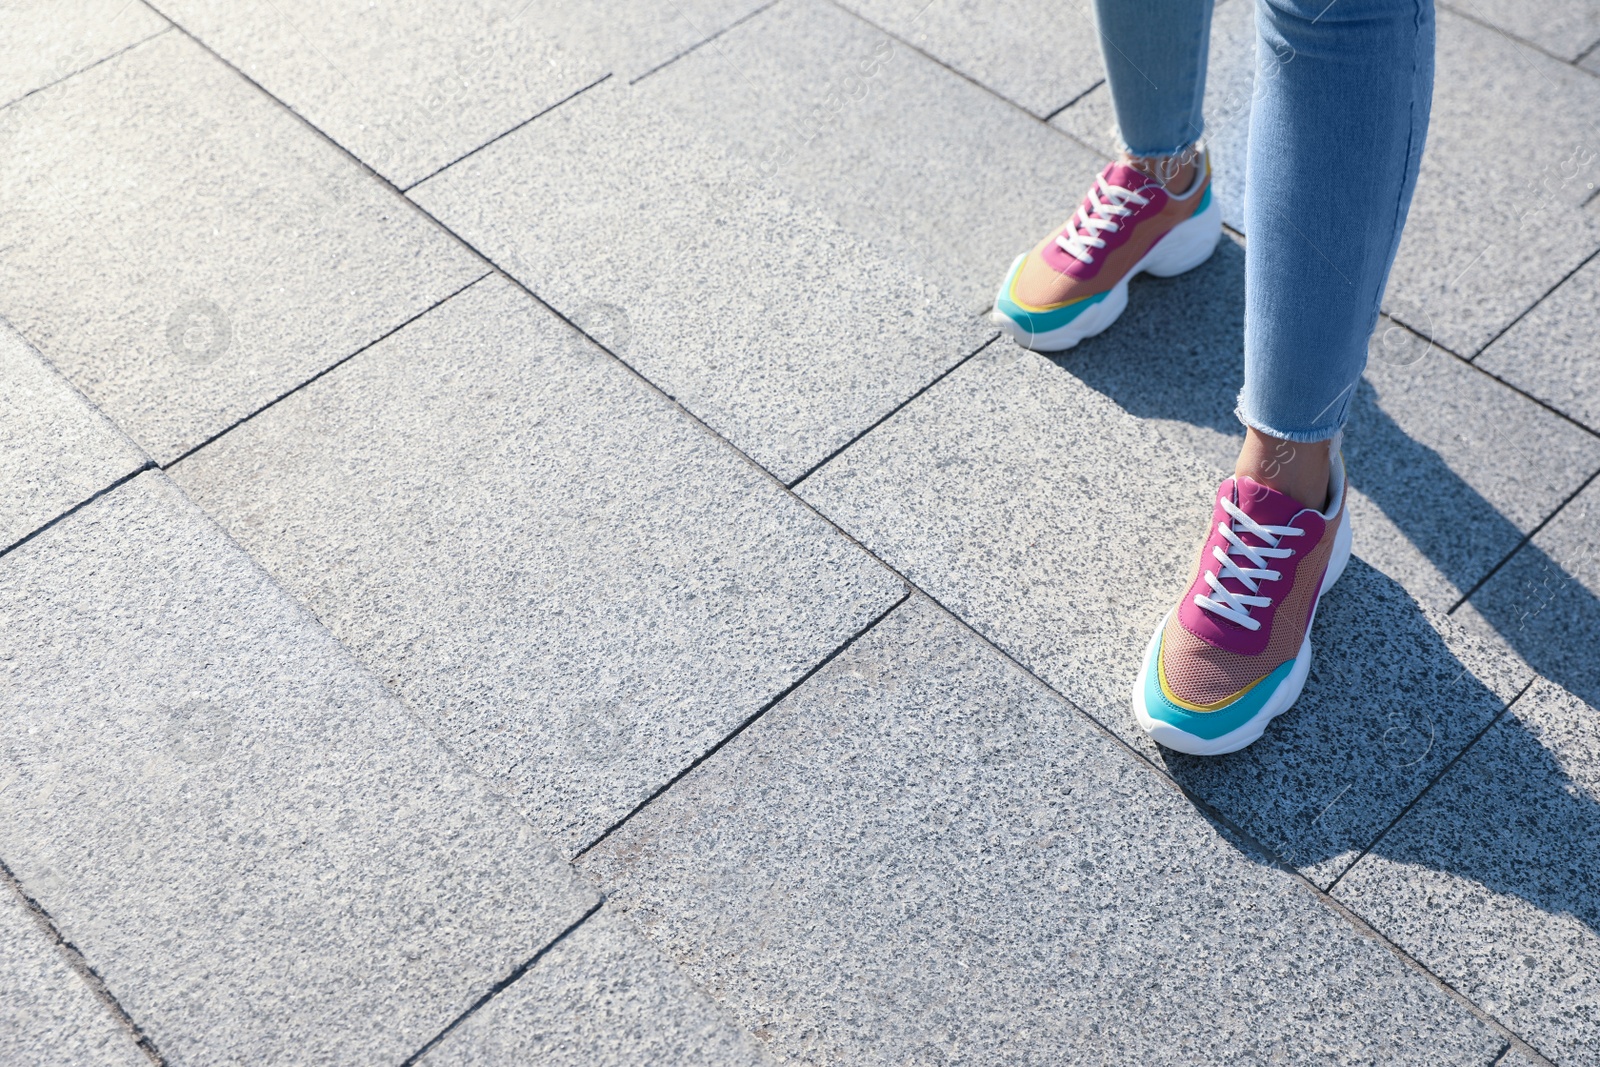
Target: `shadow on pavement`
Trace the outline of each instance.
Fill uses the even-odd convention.
[[[1592,878],[1572,874],[1600,870],[1600,805],[1513,715],[1494,725],[1493,781],[1482,781],[1489,758],[1474,750],[1428,798],[1426,842],[1407,836],[1408,823],[1385,835],[1392,822],[1456,755],[1489,727],[1521,685],[1489,688],[1498,656],[1465,664],[1397,581],[1354,559],[1324,603],[1314,636],[1318,654],[1304,696],[1255,746],[1229,757],[1198,759],[1160,750],[1174,779],[1325,886],[1339,876],[1366,846],[1397,860],[1454,872],[1499,893],[1513,894],[1547,912],[1572,915],[1600,934],[1600,892]],[[1226,239],[1210,263],[1180,279],[1137,279],[1126,316],[1107,333],[1053,359],[1055,363],[1139,418],[1177,422],[1235,437],[1242,432],[1231,410],[1242,380],[1244,249]],[[1354,405],[1346,447],[1351,480],[1458,589],[1470,590],[1521,537],[1523,532],[1450,468],[1438,452],[1414,440],[1378,403],[1376,391],[1364,380]],[[1600,690],[1592,673],[1572,667],[1583,655],[1556,655],[1528,623],[1554,596],[1546,590],[1519,607],[1483,613],[1504,640],[1536,670],[1596,706]],[[1579,618],[1600,618],[1600,603],[1552,559],[1530,543],[1517,557],[1569,601],[1577,597]],[[1222,461],[1214,434],[1196,434],[1209,458]],[[1457,799],[1486,793],[1496,798],[1493,810]]]
[[[1183,423],[1238,439],[1243,432],[1232,410],[1242,382],[1244,249],[1225,239],[1209,263],[1185,276],[1169,280],[1140,278],[1134,282],[1128,311],[1110,331],[1052,359],[1055,363],[1139,418]],[[1464,591],[1473,589],[1522,537],[1524,532],[1460,477],[1435,450],[1416,441],[1381,407],[1372,385],[1363,379],[1353,403],[1349,431],[1344,446],[1351,481],[1452,584]],[[1565,636],[1584,649],[1561,648],[1535,620],[1556,602],[1564,618],[1600,620],[1600,601],[1536,544],[1528,543],[1516,554],[1516,572],[1536,577],[1521,580],[1519,594],[1474,604],[1493,627],[1534,669],[1590,703],[1600,707],[1600,672],[1589,668],[1596,656],[1582,654],[1593,641],[1580,632]],[[1208,449],[1208,458],[1231,465],[1232,459]],[[1453,360],[1446,354],[1433,352],[1426,359]],[[1424,372],[1415,381],[1426,385],[1432,379]],[[1506,440],[1508,454],[1518,443]]]

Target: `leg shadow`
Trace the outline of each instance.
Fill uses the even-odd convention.
[[[1481,834],[1482,848],[1441,844],[1433,853],[1408,845],[1416,860],[1523,899],[1544,911],[1576,916],[1591,930],[1600,930],[1600,812],[1591,787],[1572,781],[1554,755],[1504,710],[1533,677],[1524,665],[1445,619],[1446,604],[1426,610],[1392,577],[1356,558],[1320,609],[1313,637],[1316,656],[1304,696],[1255,746],[1231,756],[1203,760],[1148,747],[1186,789],[1326,887],[1376,842],[1400,841],[1389,829],[1453,759],[1494,723],[1494,761],[1532,791],[1483,820],[1470,809],[1458,809],[1463,835]],[[1056,364],[1219,467],[1230,470],[1242,431],[1231,411],[1242,379],[1243,247],[1229,239],[1207,265],[1177,279],[1136,281],[1127,314],[1109,332],[1053,359]],[[1523,530],[1455,472],[1437,451],[1415,440],[1382,405],[1377,390],[1365,382],[1357,394],[1347,449],[1353,483],[1437,572],[1460,589],[1469,589],[1522,539]],[[1550,678],[1595,704],[1594,680],[1562,658],[1540,654],[1536,632],[1508,613],[1485,613],[1502,638]],[[1577,603],[1561,611],[1600,619],[1600,603],[1531,544],[1518,554]],[[1515,845],[1527,862],[1504,862],[1514,828],[1537,839]],[[1446,781],[1474,771],[1476,753],[1468,753]],[[1574,877],[1572,863],[1586,864],[1587,876]],[[1593,642],[1572,634],[1567,644]]]

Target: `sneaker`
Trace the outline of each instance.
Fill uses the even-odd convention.
[[[1221,237],[1220,212],[1212,197],[1209,158],[1204,156],[1196,179],[1186,193],[1175,197],[1139,170],[1118,161],[1107,166],[1071,220],[1030,252],[1016,258],[999,291],[990,318],[1026,349],[1047,352],[1063,351],[1111,326],[1126,306],[1128,280],[1142,271],[1165,278],[1193,269],[1209,258]]]
[[[1177,607],[1168,613],[1150,642],[1132,694],[1135,713],[1142,728],[1162,746],[1198,756],[1235,752],[1258,739],[1269,721],[1290,708],[1300,694],[1309,671],[1312,651],[1309,635],[1320,597],[1342,573],[1350,554],[1351,538],[1343,460],[1334,456],[1331,499],[1321,512],[1244,476],[1226,479],[1215,497],[1212,530],[1203,547],[1196,575]]]

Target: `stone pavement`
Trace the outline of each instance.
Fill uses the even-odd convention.
[[[1056,360],[999,341],[981,314],[1010,257],[1064,218],[1116,142],[1087,4],[939,0],[637,0],[357,3],[352,0],[11,0],[0,11],[0,813],[0,1064],[1235,1064],[1600,1065],[1600,7],[1591,0],[1452,0],[1439,11],[1439,78],[1429,151],[1348,437],[1358,557],[1319,613],[1317,663],[1298,707],[1244,753],[1203,761],[1157,749],[1134,726],[1125,696],[1147,635],[1182,580],[1212,488],[1238,444],[1245,141],[1258,64],[1248,0],[1218,2],[1207,109],[1228,236],[1207,265],[1176,280],[1140,279],[1119,325]]]

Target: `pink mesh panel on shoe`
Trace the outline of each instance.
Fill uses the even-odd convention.
[[[1178,610],[1171,613],[1164,631],[1161,662],[1169,690],[1188,703],[1203,705],[1217,704],[1261,678],[1298,654],[1333,546],[1340,518],[1325,523],[1323,535],[1314,549],[1295,557],[1292,589],[1275,608],[1266,647],[1259,654],[1245,655],[1219,648],[1197,637],[1181,624]],[[1185,593],[1186,602],[1191,602],[1193,587]],[[1286,587],[1287,581],[1273,584]]]
[[[1122,163],[1111,163],[1101,172],[1107,184],[1130,190],[1148,199],[1145,205],[1127,204],[1132,214],[1114,219],[1118,227],[1116,231],[1094,231],[1093,236],[1106,242],[1105,248],[1091,248],[1093,263],[1085,264],[1062,249],[1053,238],[1045,243],[1040,253],[1047,266],[1058,272],[1083,281],[1095,277],[1117,249],[1130,241],[1138,224],[1160,215],[1171,199],[1157,182],[1137,170]],[[1081,209],[1092,218],[1094,209],[1104,199],[1097,183],[1084,198]],[[1073,229],[1070,222],[1061,232],[1066,233]],[[1146,249],[1151,242],[1141,242]]]
[[[1121,231],[1103,235],[1108,244],[1106,249],[1093,249],[1093,264],[1083,264],[1059,248],[1054,242],[1070,225],[1047,237],[1027,255],[1013,285],[1013,298],[1033,307],[1047,307],[1096,295],[1114,287],[1172,228],[1191,216],[1210,181],[1209,171],[1192,192],[1176,200],[1157,187],[1145,188],[1144,184],[1150,180],[1138,172],[1114,163],[1102,172],[1110,183],[1133,182],[1122,187],[1135,189],[1152,201],[1121,221]],[[1096,186],[1091,195],[1096,199],[1100,193]],[[1084,203],[1092,207],[1093,199],[1086,197]]]

